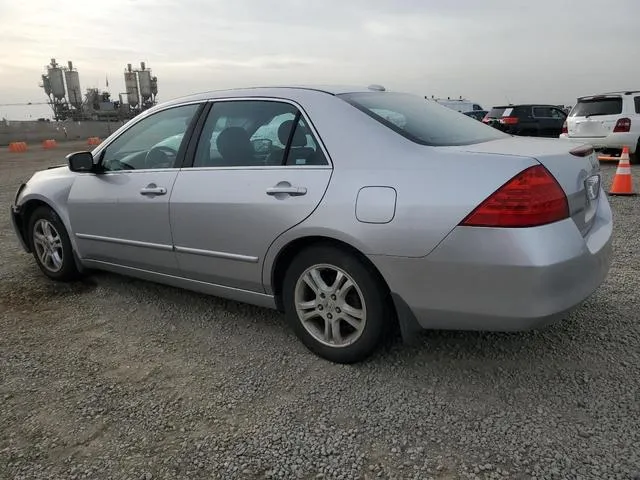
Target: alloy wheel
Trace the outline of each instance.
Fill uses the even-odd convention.
[[[63,266],[63,249],[62,238],[52,223],[45,219],[39,219],[35,224],[33,230],[33,241],[37,256],[43,266],[49,271],[53,273],[59,272]]]
[[[295,288],[295,305],[297,314],[300,321],[309,334],[320,343],[333,347],[346,347],[357,341],[363,333],[367,318],[366,306],[360,288],[349,274],[336,266],[325,264],[310,266],[300,275]]]

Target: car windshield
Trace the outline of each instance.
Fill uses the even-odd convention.
[[[600,98],[580,100],[578,102],[570,114],[571,117],[581,117],[601,115],[616,115],[622,113],[622,98],[618,97],[609,97],[605,98]]]
[[[503,138],[507,135],[468,116],[416,95],[401,93],[379,92],[340,94],[341,98],[399,134],[421,145],[440,146],[468,145]]]

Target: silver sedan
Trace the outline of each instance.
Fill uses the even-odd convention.
[[[598,162],[591,147],[550,139],[512,137],[422,97],[371,87],[281,87],[228,90],[186,97],[159,105],[137,116],[92,151],[71,153],[63,166],[40,171],[19,188],[11,208],[14,227],[23,248],[32,254],[43,273],[54,280],[69,281],[91,269],[100,269],[281,310],[304,345],[323,358],[342,363],[361,361],[370,355],[395,325],[408,341],[422,329],[522,330],[544,325],[561,318],[591,294],[604,281],[611,263],[612,212],[601,187]]]

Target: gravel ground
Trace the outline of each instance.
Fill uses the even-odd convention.
[[[333,365],[309,354],[293,336],[279,313],[109,274],[97,274],[78,284],[59,285],[46,280],[15,240],[6,208],[20,181],[39,168],[62,161],[65,152],[83,147],[66,143],[53,153],[35,148],[25,155],[0,151],[0,449],[0,477],[20,479],[306,478],[511,479],[640,479],[640,310],[637,303],[640,286],[640,198],[612,198],[615,215],[615,263],[607,281],[582,307],[562,323],[542,331],[512,334],[425,332],[418,346],[407,347],[396,340],[367,363],[354,366]],[[603,165],[605,180],[609,186],[615,165]],[[640,168],[632,169],[638,189]]]

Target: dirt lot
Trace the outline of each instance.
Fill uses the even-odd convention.
[[[0,478],[32,479],[281,478],[492,478],[623,479],[640,478],[640,198],[612,198],[615,215],[615,262],[607,282],[567,321],[543,331],[513,334],[426,332],[418,345],[410,348],[396,341],[369,362],[356,366],[332,365],[309,354],[291,334],[279,313],[108,274],[97,274],[78,284],[58,285],[45,279],[30,256],[21,251],[10,227],[8,207],[18,185],[36,169],[63,162],[66,152],[83,148],[82,144],[66,144],[51,152],[34,147],[27,154],[0,154]],[[605,181],[609,186],[615,165],[604,165]],[[632,169],[639,188],[640,169]]]

